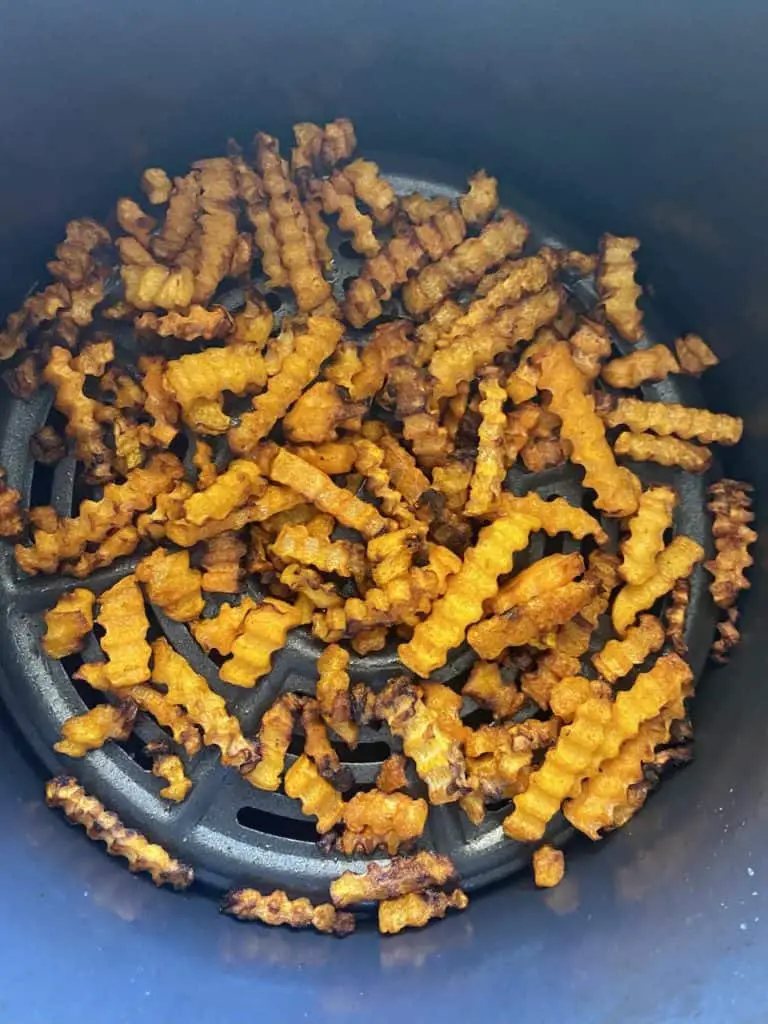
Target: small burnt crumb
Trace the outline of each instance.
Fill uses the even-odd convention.
[[[44,426],[32,435],[29,445],[30,452],[34,460],[46,466],[54,465],[66,456],[66,445],[65,441],[52,426]]]
[[[352,717],[356,724],[360,726],[368,725],[376,716],[376,694],[361,682],[356,682],[350,689],[350,705]]]
[[[477,450],[479,429],[482,418],[479,412],[468,408],[460,420],[456,433],[455,442],[455,449],[465,454]]]
[[[16,366],[3,372],[2,377],[11,393],[16,397],[24,399],[30,398],[39,388],[41,381],[39,369],[39,361],[37,355],[28,355]]]

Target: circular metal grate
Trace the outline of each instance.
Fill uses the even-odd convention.
[[[10,545],[0,547],[0,693],[27,741],[50,772],[75,771],[83,785],[132,827],[137,828],[194,867],[199,881],[218,890],[248,884],[325,898],[329,882],[349,866],[351,860],[321,851],[313,822],[302,816],[298,803],[279,793],[262,792],[220,765],[216,751],[207,748],[186,763],[193,787],[185,802],[170,806],[157,795],[163,783],[151,775],[143,744],[163,734],[153,720],[141,715],[131,739],[93,752],[75,766],[51,750],[64,720],[101,700],[98,694],[70,678],[80,663],[98,657],[97,639],[92,635],[83,653],[55,663],[41,650],[42,613],[77,582],[69,578],[26,577],[17,569]],[[216,662],[202,652],[185,625],[169,620],[156,608],[149,611],[152,637],[163,635],[227,701],[248,735],[256,731],[262,714],[282,692],[314,693],[319,645],[304,628],[291,632],[286,648],[275,656],[272,673],[249,692],[220,683]],[[51,504],[61,516],[73,514],[84,496],[75,461],[67,458],[51,470],[32,461],[28,447],[30,436],[46,422],[57,423],[49,392],[41,391],[30,401],[12,400],[0,411],[0,463],[7,468],[9,484],[19,489],[30,504]],[[466,889],[472,890],[509,875],[528,863],[531,848],[504,838],[500,824],[508,806],[491,808],[483,825],[474,827],[455,804],[432,808],[421,844],[452,856]],[[705,480],[680,471],[634,466],[641,478],[672,484],[680,496],[675,527],[708,547],[709,528],[705,504]],[[596,513],[580,484],[580,470],[568,465],[537,474],[514,468],[506,485],[518,495],[534,490],[544,497],[559,495]],[[357,790],[372,788],[382,760],[398,745],[383,731],[365,727],[355,751],[336,743],[342,761],[350,768]],[[700,674],[714,626],[714,615],[701,568],[694,573],[687,627],[695,674]],[[518,210],[532,224],[531,251],[543,244],[580,245],[578,234],[557,225],[522,197],[505,195],[506,204]],[[352,654],[349,675],[376,688],[402,669],[393,646],[365,659]],[[456,196],[458,189],[444,182],[460,177],[432,169],[428,177],[387,172],[388,162],[381,160],[384,171],[399,193]],[[334,228],[329,239],[335,255],[334,290],[340,299],[345,279],[356,275],[362,261]],[[702,405],[697,384],[687,377],[644,388],[646,397]],[[85,583],[98,594],[134,569],[138,555],[92,575]],[[579,543],[563,536],[553,539],[537,534],[526,557],[532,560],[553,552],[579,550]],[[136,357],[136,341],[129,328],[104,323],[115,340],[118,360],[128,366]],[[434,678],[460,685],[472,661],[471,651],[462,648]],[[262,274],[255,273],[252,281],[264,291],[278,319],[294,311],[289,293],[267,290]],[[595,301],[590,281],[573,278],[565,286],[585,312]],[[491,719],[467,699],[462,714],[471,726]],[[672,338],[651,311],[646,317],[649,337]],[[559,843],[566,839],[571,828],[559,818],[547,837]],[[243,303],[241,287],[219,298],[231,310]],[[596,630],[592,648],[599,647],[610,631],[607,617]],[[296,736],[287,758],[289,766],[301,751],[302,737]],[[615,545],[620,525],[614,520],[602,520]],[[187,458],[188,439],[182,438],[177,454]],[[423,794],[421,782],[413,775],[413,792]],[[219,458],[226,459],[226,442],[220,438]],[[255,597],[261,592],[252,579],[249,586]],[[210,597],[206,611],[209,615],[217,600]],[[394,303],[387,313],[401,313]],[[365,332],[350,332],[364,341]]]

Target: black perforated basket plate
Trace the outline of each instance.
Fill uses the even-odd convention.
[[[92,636],[85,651],[60,663],[47,658],[40,647],[44,611],[77,582],[69,578],[26,577],[17,569],[11,545],[0,547],[0,662],[0,692],[19,728],[49,773],[75,773],[86,788],[133,826],[194,867],[198,880],[218,891],[246,883],[316,897],[326,897],[329,883],[352,861],[320,850],[313,821],[302,816],[298,803],[279,793],[262,792],[219,764],[216,750],[206,749],[186,764],[194,786],[184,803],[170,805],[157,794],[163,783],[151,774],[143,752],[144,742],[164,735],[153,721],[141,715],[132,739],[122,744],[112,742],[76,762],[56,755],[52,749],[64,721],[102,698],[70,677],[81,661],[97,658],[97,640]],[[249,692],[220,683],[216,664],[200,650],[186,626],[172,621],[156,609],[151,614],[152,635],[165,635],[240,717],[245,734],[254,734],[264,712],[283,691],[315,692],[315,661],[322,648],[304,628],[291,632],[286,648],[275,656],[272,673]],[[72,514],[83,495],[75,462],[66,458],[51,471],[32,461],[28,449],[30,435],[50,419],[52,396],[46,389],[27,402],[13,399],[3,407],[0,422],[0,463],[7,468],[9,481],[32,504],[52,504],[60,515]],[[501,879],[528,863],[531,848],[505,839],[500,825],[508,806],[491,808],[483,825],[474,827],[455,804],[432,808],[421,844],[451,856],[468,891]],[[678,471],[633,466],[644,480],[671,483],[680,497],[675,528],[709,547],[704,479]],[[397,191],[455,196],[463,186],[463,177],[439,166],[378,158]],[[580,484],[580,470],[568,465],[535,475],[516,468],[510,472],[507,486],[518,495],[534,490],[544,497],[558,495],[595,512]],[[384,731],[364,728],[356,751],[337,745],[358,789],[372,788],[383,758],[399,746]],[[700,673],[715,623],[701,567],[694,572],[687,630],[695,674]],[[592,250],[594,242],[554,222],[522,197],[505,193],[502,198],[532,224],[531,251],[546,243]],[[352,654],[350,675],[377,688],[402,669],[393,647],[364,658]],[[645,389],[646,397],[702,405],[697,385],[691,379],[676,378]],[[335,252],[334,288],[340,298],[345,278],[356,275],[361,261],[334,228],[329,239]],[[552,540],[538,533],[516,567],[555,551],[578,550],[579,543],[563,535]],[[473,659],[465,647],[452,653],[448,665],[433,677],[460,686]],[[99,593],[133,570],[139,555],[94,574],[86,584]],[[121,362],[135,358],[136,343],[129,329],[110,323],[106,328],[115,339]],[[595,302],[592,282],[574,278],[565,284],[585,310]],[[673,336],[650,311],[646,316],[649,339],[669,340]],[[279,318],[293,311],[288,293],[272,292],[268,297]],[[462,713],[472,726],[491,719],[468,700]],[[567,839],[570,828],[559,818],[548,837],[559,844]],[[234,310],[243,302],[242,289],[234,289],[219,300]],[[610,630],[606,620],[597,629],[593,647],[600,646]],[[602,520],[615,545],[619,529],[616,520]],[[295,736],[288,758],[289,765],[301,750],[302,736]],[[424,793],[420,781],[413,775],[413,793]],[[264,289],[264,276],[255,272],[253,281]],[[251,579],[249,589],[258,597],[260,588]],[[350,332],[364,341],[366,332]]]

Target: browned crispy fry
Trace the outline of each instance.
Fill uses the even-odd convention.
[[[358,530],[367,538],[374,537],[385,528],[386,523],[373,506],[366,504],[342,488],[337,487],[325,473],[309,465],[303,460],[282,449],[275,456],[269,475],[275,481],[290,487],[317,506],[322,511],[330,514],[344,525]]]
[[[714,443],[725,445],[735,445],[740,440],[743,429],[743,422],[740,418],[675,404],[667,404],[660,402],[648,402],[633,398],[621,398],[605,414],[606,425],[610,427],[627,425],[634,434],[650,430],[663,437],[674,435],[685,440],[694,439],[705,444]]]
[[[288,796],[300,800],[303,813],[308,816],[314,816],[318,819],[316,826],[318,833],[323,834],[331,830],[343,817],[344,803],[340,794],[329,782],[322,778],[312,761],[305,754],[298,758],[286,773],[284,784],[285,791]]]
[[[397,489],[392,486],[390,475],[386,468],[387,457],[384,450],[373,442],[363,438],[358,438],[353,442],[356,454],[355,467],[365,478],[368,490],[378,499],[383,512],[405,526],[414,522],[414,512]]]
[[[393,733],[402,739],[405,754],[414,761],[417,773],[427,785],[431,804],[443,804],[457,800],[468,791],[463,756],[458,742],[443,731],[434,712],[427,708],[413,684],[405,676],[391,681],[379,695],[376,705],[376,714],[385,720]]]
[[[319,191],[325,214],[338,215],[338,225],[340,230],[352,235],[351,243],[356,252],[368,257],[374,256],[381,250],[381,243],[376,237],[373,231],[373,220],[359,209],[356,202],[354,185],[344,172],[336,171],[329,179],[313,186],[313,191]]]
[[[147,871],[156,885],[170,884],[174,889],[186,889],[192,883],[194,876],[192,868],[174,859],[161,847],[148,841],[142,834],[127,828],[113,812],[107,811],[97,799],[88,795],[82,787],[71,777],[59,776],[46,783],[46,803],[50,808],[60,807],[71,822],[82,826],[91,839],[104,841],[109,855],[125,857],[131,872]]]
[[[583,319],[580,328],[570,336],[568,341],[571,348],[574,361],[582,374],[589,380],[594,380],[600,375],[602,363],[611,353],[612,348],[609,334],[604,326],[594,321]]]
[[[704,550],[700,545],[689,537],[677,534],[670,543],[655,559],[653,574],[640,585],[627,584],[618,593],[613,604],[612,617],[614,628],[620,637],[624,635],[639,613],[651,607],[655,601],[670,591],[679,579],[689,577],[695,565],[704,557]]]
[[[168,207],[165,220],[158,234],[152,241],[152,250],[157,258],[164,261],[170,261],[181,252],[195,228],[201,190],[199,176],[195,171],[184,176],[174,179],[172,191],[168,199]]]
[[[372,853],[378,849],[385,849],[391,856],[398,852],[402,846],[418,838],[423,832],[427,820],[428,804],[422,799],[414,799],[402,793],[388,794],[375,790],[357,793],[344,805],[343,820],[345,830],[340,837],[337,844],[339,850],[349,856]]]
[[[85,284],[92,276],[94,271],[94,261],[93,252],[100,246],[108,245],[110,241],[109,231],[97,222],[89,218],[80,218],[69,222],[66,226],[65,240],[56,247],[56,260],[48,263],[48,269],[52,276],[72,288],[78,288]]]
[[[32,510],[31,518],[34,526],[40,527],[33,531],[33,543],[31,547],[16,546],[16,559],[23,571],[33,574],[38,572],[55,573],[62,563],[76,559],[83,554],[88,544],[99,544],[113,531],[129,524],[136,512],[145,510],[162,494],[170,491],[183,475],[183,466],[172,453],[162,453],[153,457],[145,467],[131,471],[123,484],[107,484],[100,501],[83,500],[77,517],[59,519],[51,509],[44,515],[45,509]]]
[[[347,541],[332,542],[326,538],[317,537],[305,526],[299,525],[295,526],[285,525],[269,550],[283,562],[295,561],[305,565],[312,565],[324,572],[334,573],[341,576],[362,579],[365,573],[365,558],[363,546]]]
[[[724,616],[716,626],[717,637],[714,641],[710,650],[710,658],[717,664],[727,664],[732,650],[740,641],[740,633],[736,626],[739,616],[739,612],[734,606],[725,610]]]
[[[61,739],[54,746],[54,750],[73,758],[80,758],[90,751],[101,747],[109,740],[125,740],[130,735],[137,712],[137,705],[132,700],[122,700],[118,705],[100,704],[82,714],[67,719],[61,727]]]
[[[202,730],[203,740],[207,746],[219,746],[222,763],[244,772],[259,761],[260,754],[256,746],[244,737],[238,720],[227,711],[225,701],[209,687],[204,678],[196,673],[185,659],[171,648],[166,639],[160,638],[152,644],[153,659],[152,682],[167,688],[167,697],[170,702],[186,710],[192,722]]]
[[[305,213],[300,203],[296,187],[288,175],[287,166],[280,156],[277,140],[264,133],[258,133],[256,137],[257,149],[257,167],[262,176],[264,191],[267,197],[275,236],[279,244],[280,259],[287,272],[288,281],[296,296],[299,309],[303,311],[312,311],[332,295],[330,286],[323,277],[314,242]]]
[[[395,288],[402,284],[429,259],[438,260],[463,241],[467,225],[458,210],[447,208],[436,213],[434,217],[423,224],[403,227],[380,252],[366,261],[359,277],[351,282],[346,292],[345,317],[353,327],[361,327],[382,313],[382,301],[391,298]]]
[[[620,237],[605,233],[600,240],[600,257],[596,276],[597,286],[607,318],[625,340],[636,344],[642,337],[642,314],[636,303],[643,291],[634,279],[637,265],[633,255],[640,245],[639,239],[631,237]]]
[[[506,647],[517,647],[536,642],[548,633],[572,619],[588,602],[595,594],[595,585],[588,579],[578,582],[568,583],[558,589],[534,598],[514,608],[506,616],[494,616],[471,627],[467,634],[468,641],[481,658],[495,661]]]
[[[708,469],[712,460],[712,450],[675,437],[658,437],[654,434],[625,431],[619,434],[614,444],[614,451],[616,455],[626,456],[635,461],[651,461],[664,466],[680,468],[689,472],[702,473]]]
[[[637,350],[626,356],[613,359],[602,367],[602,377],[611,387],[627,389],[636,388],[647,382],[664,380],[670,373],[680,373],[680,366],[672,353],[666,345],[659,344],[646,348]]]
[[[233,332],[230,339],[234,342],[262,346],[266,344],[272,331],[274,319],[272,311],[264,298],[255,290],[247,294],[245,304],[242,310],[233,317]]]
[[[463,694],[473,699],[478,704],[491,710],[495,718],[502,719],[512,717],[520,708],[525,698],[514,684],[504,682],[498,665],[478,660],[474,665],[469,677],[462,690]]]
[[[166,528],[167,537],[176,544],[183,547],[191,547],[199,542],[226,531],[238,531],[248,524],[254,522],[263,522],[280,513],[303,504],[302,497],[288,488],[276,486],[268,486],[261,496],[249,500],[247,505],[231,513],[223,519],[210,521],[199,527],[183,520],[169,522]]]
[[[500,495],[505,473],[502,441],[506,420],[503,410],[506,394],[499,382],[501,373],[497,370],[488,372],[482,379],[479,386],[481,399],[479,410],[482,418],[479,430],[478,451],[471,483],[469,499],[465,508],[465,515],[484,515]]]
[[[283,426],[287,439],[295,443],[308,443],[317,445],[336,440],[338,433],[338,427],[361,416],[365,411],[365,405],[348,402],[344,394],[336,385],[329,381],[320,381],[308,389],[296,402],[291,410],[283,419]]]
[[[144,248],[149,248],[152,233],[157,226],[157,221],[145,213],[139,205],[132,199],[124,197],[118,200],[116,208],[116,219],[123,231],[137,239]]]
[[[257,920],[271,926],[287,925],[293,928],[313,927],[319,932],[343,937],[352,933],[355,928],[354,916],[350,913],[337,911],[331,904],[313,905],[307,898],[289,899],[284,891],[276,890],[266,895],[252,888],[228,891],[222,904],[222,911],[245,921]]]
[[[461,744],[465,743],[470,730],[464,725],[461,719],[461,712],[463,701],[462,696],[445,684],[434,682],[420,683],[418,689],[425,706],[435,716],[438,726],[447,735]]]
[[[189,555],[188,551],[169,552],[162,548],[158,548],[141,560],[136,568],[136,579],[144,585],[150,602],[159,606],[167,616],[177,621],[188,622],[198,618],[204,606],[204,599],[201,592],[201,572],[190,567]]]
[[[621,543],[622,563],[619,572],[625,581],[632,584],[641,584],[654,574],[656,558],[664,548],[664,535],[673,525],[674,513],[678,500],[676,492],[671,487],[661,486],[651,486],[641,494],[636,514],[630,520],[628,526],[629,536]]]
[[[320,775],[329,781],[340,791],[345,791],[353,786],[353,778],[348,768],[341,766],[339,757],[331,743],[317,700],[305,698],[301,707],[301,721],[304,732],[304,752],[314,763]]]
[[[141,182],[141,187],[151,204],[160,205],[168,203],[173,186],[171,181],[167,174],[162,168],[153,167],[145,170],[142,175]]]
[[[682,372],[698,377],[708,369],[719,364],[719,359],[699,335],[689,334],[675,340],[675,349]]]
[[[52,658],[61,659],[82,649],[84,643],[84,639],[93,627],[93,613],[94,595],[90,590],[83,588],[75,588],[62,596],[53,608],[45,612],[44,617],[46,631],[41,641],[44,650]]]
[[[709,589],[717,606],[723,608],[728,608],[734,605],[741,590],[748,589],[751,585],[743,572],[755,562],[748,549],[757,539],[757,534],[748,524],[754,521],[750,485],[731,479],[723,479],[711,485],[708,491],[708,509],[715,515],[712,529],[716,552],[715,559],[705,563],[705,568],[714,577]]]
[[[378,165],[372,161],[359,158],[346,166],[343,173],[352,184],[355,195],[370,210],[378,224],[388,224],[395,215],[397,208],[397,198],[393,188],[387,181],[380,176]]]
[[[528,294],[517,303],[500,311],[494,319],[474,332],[463,335],[453,340],[448,347],[436,351],[429,365],[429,373],[435,378],[433,401],[455,394],[460,384],[464,381],[473,379],[481,367],[489,364],[501,353],[514,348],[518,342],[531,339],[540,328],[551,322],[558,312],[562,299],[559,290],[554,287],[547,287],[532,294]]]
[[[352,378],[349,387],[349,392],[353,400],[358,401],[372,398],[384,385],[386,378],[395,362],[411,353],[413,346],[407,335],[412,325],[408,321],[397,320],[378,326],[370,340],[361,352],[359,369]]]
[[[670,593],[670,597],[664,614],[666,633],[666,638],[670,641],[675,652],[683,658],[687,655],[688,648],[685,639],[686,622],[688,605],[690,600],[690,581],[685,578],[676,582]]]
[[[149,537],[157,542],[165,537],[166,527],[169,522],[180,520],[183,516],[183,507],[186,500],[194,491],[193,485],[184,480],[173,487],[168,493],[158,495],[153,509],[149,512],[141,514],[136,518],[137,532],[141,538]]]
[[[428,888],[418,893],[412,893],[390,900],[384,900],[379,904],[378,919],[378,929],[383,934],[396,934],[409,927],[422,928],[432,919],[443,919],[449,909],[465,910],[470,900],[461,889],[455,889],[449,895],[434,889]]]
[[[498,180],[488,175],[484,170],[478,170],[469,180],[469,187],[467,192],[459,197],[458,204],[462,215],[467,223],[473,226],[482,226],[490,219],[498,205]]]
[[[228,437],[230,445],[234,451],[241,453],[252,451],[300,396],[303,389],[315,379],[323,361],[331,355],[342,334],[342,325],[331,317],[313,316],[308,319],[306,330],[295,338],[293,351],[285,357],[278,372],[270,378],[266,390],[253,400],[253,411],[242,415],[239,426],[230,430]]]
[[[246,773],[245,777],[249,783],[257,788],[269,791],[276,791],[279,787],[285,766],[285,758],[301,705],[300,699],[294,694],[284,694],[264,713],[259,730],[258,745],[261,757],[258,764]]]
[[[179,408],[165,381],[166,360],[160,356],[140,356],[138,362],[138,367],[142,375],[142,385],[145,396],[143,404],[145,410],[152,418],[153,422],[149,430],[152,442],[164,447],[170,444],[178,432]]]
[[[169,744],[164,740],[155,740],[145,745],[144,753],[152,759],[152,774],[165,781],[166,785],[159,790],[159,796],[176,803],[181,802],[186,798],[192,787],[192,782],[187,776],[181,758],[171,752]]]
[[[376,778],[376,788],[384,793],[393,793],[408,788],[409,782],[405,771],[406,765],[406,758],[401,754],[394,753],[385,759],[382,763]]]
[[[195,283],[193,271],[187,266],[172,270],[154,261],[145,250],[144,253],[147,259],[142,262],[127,262],[126,255],[128,247],[119,244],[127,239],[118,239],[122,260],[121,273],[126,301],[130,306],[140,310],[149,311],[156,307],[169,311],[187,309],[193,298]]]
[[[322,369],[323,376],[338,386],[349,390],[352,385],[352,381],[361,368],[360,350],[354,342],[341,340],[331,358]]]
[[[637,625],[629,628],[621,641],[611,639],[603,648],[592,657],[592,661],[601,677],[611,683],[615,683],[620,679],[629,674],[634,667],[643,663],[649,655],[661,649],[665,638],[664,630],[659,620],[651,615],[641,615]]]
[[[551,888],[557,886],[563,879],[565,872],[565,860],[563,852],[545,844],[534,852],[532,860],[535,886],[542,888]]]
[[[397,857],[383,865],[374,861],[368,864],[363,875],[348,870],[332,882],[330,887],[331,899],[336,907],[345,907],[367,901],[392,900],[410,893],[419,892],[431,886],[443,887],[456,879],[456,870],[448,857],[427,851],[421,851],[411,857]]]
[[[139,330],[148,330],[162,337],[172,337],[187,341],[201,339],[210,340],[226,336],[232,330],[232,317],[224,307],[218,306],[208,309],[198,304],[192,304],[186,313],[172,312],[159,316],[152,312],[145,312],[135,320],[135,327]]]
[[[296,145],[291,152],[291,172],[301,182],[310,170],[324,171],[349,158],[357,145],[353,123],[348,118],[338,118],[323,127],[309,122],[301,122],[293,126]]]
[[[501,615],[513,608],[533,599],[545,595],[566,585],[584,572],[584,560],[578,553],[566,554],[554,554],[538,560],[513,577],[499,588],[499,592],[490,604],[490,609],[494,614]]]
[[[330,644],[316,662],[319,676],[317,686],[317,699],[321,713],[327,725],[350,747],[356,746],[360,730],[352,717],[350,698],[350,679],[346,670],[349,662],[349,653],[336,644]]]
[[[206,541],[206,547],[201,563],[203,571],[201,586],[204,591],[215,593],[237,593],[240,589],[245,570],[243,564],[247,549],[245,542],[234,532],[226,532]]]
[[[521,252],[529,233],[527,225],[513,213],[506,211],[499,220],[488,224],[477,238],[468,239],[457,246],[453,251],[427,266],[403,287],[403,299],[407,309],[417,315],[424,314],[454,290],[477,282],[487,270],[511,256]]]
[[[461,567],[449,580],[445,595],[435,602],[427,619],[415,627],[412,639],[398,648],[399,657],[407,667],[423,677],[445,663],[449,650],[457,646],[463,641],[467,627],[481,618],[483,603],[493,598],[498,590],[498,577],[511,570],[513,555],[527,544],[530,532],[537,528],[537,521],[524,515],[514,514],[502,517],[482,530],[476,546],[468,550]]]

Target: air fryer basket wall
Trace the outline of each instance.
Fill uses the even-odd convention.
[[[762,47],[768,16],[753,3],[650,3],[618,13],[608,2],[519,4],[291,3],[137,3],[113,9],[84,0],[66,5],[36,3],[5,13],[0,34],[0,309],[9,309],[35,280],[67,217],[102,213],[150,161],[177,170],[191,158],[218,151],[228,134],[246,140],[257,127],[284,133],[292,121],[348,114],[358,123],[363,149],[414,154],[469,169],[481,163],[583,232],[583,244],[605,229],[641,235],[644,278],[674,328],[702,332],[724,360],[705,385],[711,405],[747,416],[747,441],[726,469],[761,486],[766,475],[762,376],[765,371],[765,206]],[[280,933],[216,918],[209,901],[156,891],[108,859],[40,806],[40,772],[0,713],[0,815],[4,869],[0,881],[5,933],[0,1006],[13,1024],[94,1020],[108,1012],[116,1021],[212,1020],[249,1011],[266,1021],[388,1019],[402,1013],[494,1022],[548,1016],[578,1022],[762,1019],[767,986],[762,980],[763,876],[762,829],[767,709],[759,628],[766,590],[758,544],[752,590],[744,604],[744,642],[729,667],[706,675],[696,710],[698,761],[660,790],[632,826],[606,843],[572,849],[565,885],[544,896],[523,879],[476,897],[470,912],[428,930],[384,941],[368,933],[339,945],[314,936]]]

